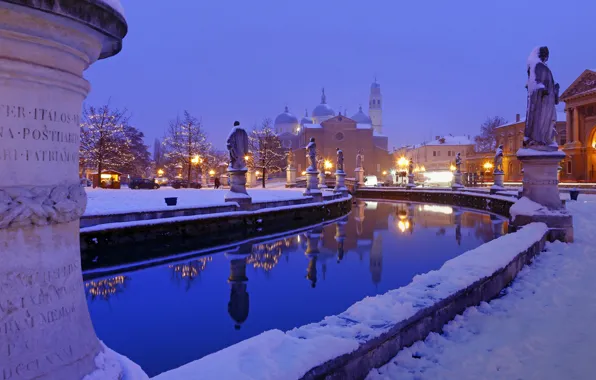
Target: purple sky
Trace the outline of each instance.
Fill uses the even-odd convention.
[[[438,134],[476,134],[482,121],[488,116],[500,115],[511,121],[517,113],[525,113],[526,58],[536,45],[548,45],[551,52],[550,66],[563,91],[585,68],[596,68],[596,49],[594,45],[596,2],[589,0],[568,2],[554,1],[504,0],[489,2],[475,0],[400,2],[393,0],[361,1],[351,0],[253,1],[235,0],[208,1],[184,0],[147,2],[122,0],[130,29],[122,52],[115,57],[94,64],[85,74],[93,86],[87,103],[103,105],[111,96],[111,105],[129,108],[133,116],[132,122],[146,134],[146,142],[151,146],[154,138],[162,136],[169,120],[186,109],[202,119],[211,141],[221,149],[235,119],[248,129],[265,117],[274,118],[287,105],[300,119],[306,107],[310,112],[320,102],[320,88],[325,86],[328,103],[336,110],[347,108],[349,116],[356,112],[360,104],[367,106],[370,85],[376,73],[384,98],[384,133],[389,136],[390,147],[420,142]]]

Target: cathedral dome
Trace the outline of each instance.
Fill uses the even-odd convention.
[[[312,114],[313,118],[319,118],[323,117],[324,118],[328,117],[335,116],[335,113],[332,108],[328,105],[327,104],[326,100],[326,96],[323,88],[322,93],[321,100],[321,104],[315,107]]]
[[[372,125],[372,121],[370,117],[363,112],[362,107],[360,105],[358,113],[354,114],[351,118],[352,120],[356,121],[357,124],[367,124]]]
[[[312,119],[308,116],[308,112],[309,111],[305,110],[305,115],[301,120],[301,125],[309,124],[313,124],[313,123]]]
[[[298,123],[298,119],[293,114],[289,113],[289,109],[286,105],[284,112],[277,116],[274,122],[274,125],[289,124],[296,124]]]

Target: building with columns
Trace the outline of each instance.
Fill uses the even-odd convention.
[[[336,113],[332,107],[327,103],[327,97],[324,88],[321,93],[321,101],[313,110],[310,117],[305,111],[305,115],[300,121],[286,107],[283,113],[277,116],[274,123],[274,129],[281,141],[284,149],[293,150],[296,158],[296,168],[299,174],[306,170],[306,155],[304,150],[310,138],[314,136],[319,154],[335,166],[329,172],[335,172],[336,154],[336,148],[340,148],[344,154],[344,169],[351,177],[354,171],[357,152],[361,149],[364,154],[364,169],[366,175],[375,175],[379,178],[393,167],[391,155],[388,149],[388,138],[382,134],[382,97],[379,83],[375,81],[371,85],[369,97],[369,104],[368,115],[360,106],[358,111],[350,117],[340,112]]]
[[[596,69],[584,71],[560,96],[561,101],[565,102],[566,124],[566,141],[562,148],[567,155],[563,163],[560,178],[562,182],[596,182]]]

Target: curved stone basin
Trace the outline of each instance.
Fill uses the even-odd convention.
[[[273,328],[285,330],[320,320],[326,316],[340,313],[364,297],[381,294],[409,283],[415,275],[439,268],[446,261],[505,233],[508,222],[503,218],[476,211],[442,205],[395,202],[358,201],[351,214],[339,221],[303,232],[214,251],[208,255],[86,281],[87,300],[97,335],[110,347],[135,361],[151,376],[172,369]]]

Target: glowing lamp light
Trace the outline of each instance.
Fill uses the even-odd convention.
[[[215,176],[215,171],[214,170],[210,170],[209,173],[209,175],[213,176],[214,174]]]
[[[493,168],[493,164],[490,162],[485,162],[483,166],[483,168],[487,171]]]
[[[387,175],[387,171],[383,171],[382,173],[383,175]]]
[[[249,156],[247,155],[245,156],[244,157],[245,161],[248,161],[249,160]]]
[[[404,157],[402,155],[397,162],[398,166],[403,168],[404,166],[405,168],[408,164],[408,160]]]
[[[450,171],[452,171],[452,172],[456,170],[456,166],[452,164],[450,166]]]
[[[260,171],[256,171],[255,173],[257,176],[260,175]]]
[[[403,233],[410,228],[410,224],[408,220],[404,221],[400,220],[398,223],[398,227],[401,232]]]
[[[200,161],[200,157],[201,156],[197,155],[195,156],[191,159],[191,163],[194,164],[198,164]]]
[[[325,160],[324,164],[324,168],[326,169],[330,169],[334,166],[333,165],[329,160]]]
[[[302,171],[301,175],[302,173],[302,175],[306,175],[306,171]]]
[[[296,132],[299,132],[301,128],[299,126],[297,127],[296,128]]]
[[[157,172],[158,176],[160,176],[160,177],[164,175],[164,171],[161,169],[160,168]]]
[[[425,172],[426,170],[424,166],[423,165],[420,169],[421,172]]]

